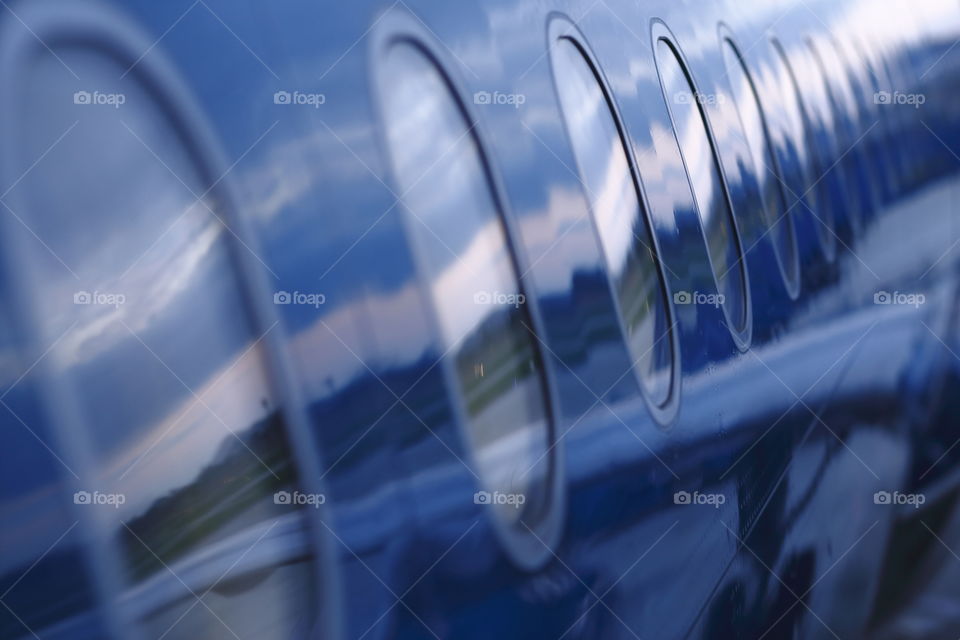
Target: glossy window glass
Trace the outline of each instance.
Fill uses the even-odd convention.
[[[846,219],[853,234],[858,234],[862,228],[865,217],[872,206],[872,195],[864,161],[861,155],[863,146],[858,143],[857,120],[857,99],[853,92],[845,64],[838,54],[835,44],[829,40],[810,41],[808,42],[826,85],[833,109],[835,125],[834,129],[837,167],[833,171],[839,171],[846,188],[849,199],[844,210]]]
[[[739,333],[745,330],[747,323],[746,297],[742,255],[736,228],[723,185],[722,175],[700,104],[700,95],[694,88],[685,68],[671,44],[666,39],[659,39],[656,44],[657,64],[663,92],[672,120],[705,235],[708,255],[716,278],[719,292],[723,297],[723,308],[732,331]]]
[[[852,134],[845,146],[849,151],[847,155],[855,169],[863,196],[861,200],[864,204],[862,211],[861,222],[866,223],[877,211],[882,199],[883,188],[884,162],[883,154],[875,148],[875,133],[872,127],[874,120],[870,111],[878,106],[873,104],[873,95],[868,92],[864,84],[863,69],[856,61],[856,54],[849,49],[850,43],[834,37],[830,37],[827,45],[821,49],[825,61],[832,60],[827,65],[836,81],[850,96],[847,109]]]
[[[550,467],[550,425],[541,357],[502,216],[473,126],[438,67],[418,45],[402,42],[391,46],[383,63],[384,117],[392,161],[414,250],[430,290],[444,349],[452,362],[459,400],[466,414],[466,430],[480,477],[488,491],[525,496],[524,507],[494,502],[494,507],[509,524],[528,520],[538,506],[544,507],[546,483]]]
[[[818,191],[818,201],[824,220],[829,220],[831,225],[828,244],[823,247],[828,250],[827,257],[836,257],[839,234],[844,224],[845,210],[855,210],[859,206],[845,182],[838,145],[838,111],[834,95],[824,71],[822,60],[808,39],[796,53],[801,62],[793,66],[801,91],[800,95],[809,117],[810,133],[810,144],[813,150],[815,173],[820,176],[813,188]]]
[[[724,39],[722,47],[727,76],[731,85],[733,97],[753,159],[756,165],[755,173],[763,196],[763,212],[770,231],[770,235],[783,276],[789,289],[796,290],[799,278],[797,247],[792,211],[787,211],[776,161],[770,143],[767,123],[762,111],[756,89],[736,46],[728,39]]]
[[[267,376],[260,332],[250,319],[236,267],[236,242],[224,223],[225,213],[181,134],[143,82],[111,58],[94,51],[64,47],[37,60],[21,95],[22,144],[18,152],[22,169],[32,168],[15,187],[15,207],[42,241],[30,247],[35,281],[43,284],[38,313],[43,344],[53,345],[47,358],[66,405],[60,409],[88,438],[94,457],[89,474],[81,478],[91,511],[122,571],[123,603],[151,638],[301,638],[311,626],[319,597],[304,511],[277,497],[277,491],[291,493],[298,484],[285,427]]]
[[[673,363],[669,322],[666,310],[664,287],[650,233],[627,156],[628,152],[611,109],[611,105],[592,67],[575,42],[568,38],[561,38],[552,49],[555,82],[585,191],[588,198],[634,366],[651,401],[658,406],[664,404],[669,396]]]
[[[822,248],[827,255],[832,255],[834,248],[833,221],[829,209],[823,207],[819,197],[820,193],[813,182],[820,177],[816,154],[818,148],[811,135],[809,115],[801,96],[801,90],[787,52],[779,40],[774,37],[771,42],[777,60],[782,110],[780,114],[783,127],[781,143],[795,158],[795,165],[796,178],[793,182],[792,188],[788,188],[787,207],[796,207],[802,214],[811,216],[815,232]],[[787,180],[785,184],[791,184],[791,180]]]

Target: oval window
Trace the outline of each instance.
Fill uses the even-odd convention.
[[[821,60],[811,41],[807,38],[796,52],[801,57],[801,62],[793,67],[796,73],[798,85],[802,86],[801,100],[806,106],[806,112],[809,117],[809,144],[813,150],[814,172],[820,177],[811,188],[817,190],[820,209],[824,212],[822,218],[830,221],[829,244],[824,246],[829,252],[825,255],[831,260],[837,258],[837,242],[843,243],[841,236],[845,233],[846,221],[845,216],[851,215],[859,206],[853,191],[848,188],[843,171],[841,154],[838,148],[839,129],[838,112],[834,95]]]
[[[155,75],[141,75],[148,62],[129,75],[118,57],[72,42],[34,54],[14,93],[20,140],[13,153],[24,175],[9,195],[14,207],[41,241],[23,249],[30,278],[42,287],[37,299],[38,335],[49,348],[50,380],[63,398],[56,414],[66,428],[77,426],[92,454],[75,503],[97,524],[119,567],[120,603],[147,636],[177,638],[234,638],[234,627],[260,638],[279,640],[304,636],[325,599],[317,583],[310,506],[289,499],[303,491],[286,420],[269,369],[263,331],[254,320],[236,259],[237,243],[224,221],[224,206],[211,190],[209,173],[176,115],[163,101]]]
[[[656,40],[656,58],[662,89],[669,111],[703,229],[707,251],[722,301],[722,307],[731,331],[740,346],[747,342],[745,335],[749,329],[746,287],[746,274],[738,233],[726,192],[718,160],[702,109],[701,98],[675,48],[666,38]]]
[[[788,291],[794,296],[799,291],[799,272],[797,242],[792,212],[786,207],[776,159],[771,146],[767,123],[762,110],[756,88],[737,47],[729,38],[724,38],[722,46],[726,72],[731,86],[733,98],[755,166],[755,173],[763,198],[763,211],[779,266]]]
[[[795,162],[783,163],[781,167],[793,166],[795,178],[786,180],[785,184],[795,184],[787,198],[788,207],[798,206],[804,215],[809,214],[824,255],[831,259],[835,252],[835,240],[831,210],[822,203],[810,172],[820,175],[816,153],[818,147],[811,133],[810,117],[801,98],[801,89],[787,53],[780,41],[775,37],[769,41],[775,52],[779,68],[778,72],[781,95],[781,114],[782,130],[779,135],[784,154],[789,152]]]
[[[844,64],[840,58],[832,41],[807,39],[807,41],[830,99],[834,127],[831,133],[834,140],[834,157],[829,166],[836,165],[832,172],[838,172],[848,197],[837,211],[844,223],[847,243],[862,231],[865,220],[872,207],[872,190],[866,171],[866,160],[861,156],[863,147],[859,143],[856,120],[857,101]]]
[[[671,332],[664,284],[652,238],[628,156],[628,150],[610,101],[597,74],[577,43],[569,37],[561,37],[551,49],[555,81],[564,117],[595,224],[634,368],[649,400],[656,406],[663,406],[669,400],[674,363]]]
[[[384,119],[394,173],[405,209],[406,224],[421,275],[430,292],[444,350],[456,381],[455,397],[464,417],[465,435],[480,479],[501,522],[514,531],[536,526],[549,503],[548,489],[553,470],[552,428],[545,373],[526,298],[498,199],[475,129],[444,74],[426,51],[413,41],[402,40],[389,46],[381,68]]]

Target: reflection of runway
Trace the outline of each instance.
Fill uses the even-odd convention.
[[[292,579],[296,573],[313,571],[308,559],[311,552],[308,532],[303,514],[296,511],[256,525],[206,546],[125,592],[121,601],[136,618],[159,618],[172,608],[178,612],[171,622],[181,613],[175,604],[186,602],[187,607],[196,600],[187,589],[198,595],[211,591],[206,597],[238,610],[230,613],[229,620],[240,620],[246,617],[242,613],[247,606],[252,627],[241,627],[245,630],[261,626],[265,629],[276,628],[277,622],[254,622],[276,609],[263,602],[265,595],[291,593],[290,588],[282,588],[274,583]],[[301,578],[300,583],[309,584],[307,580]],[[277,611],[287,616],[290,611]],[[250,581],[244,587],[241,580]]]

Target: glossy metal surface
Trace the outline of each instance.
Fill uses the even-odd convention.
[[[763,213],[770,230],[772,242],[787,289],[795,296],[799,293],[799,268],[793,211],[786,204],[768,127],[754,82],[739,50],[733,40],[732,35],[725,32],[722,45],[726,74],[731,84],[732,94],[739,117],[743,133],[749,145],[752,172],[759,184],[763,197]]]
[[[624,332],[624,337],[640,380],[654,407],[660,408],[679,390],[671,388],[676,357],[668,298],[658,264],[654,241],[650,234],[629,155],[629,149],[623,141],[618,118],[598,75],[586,56],[584,43],[577,43],[572,33],[559,37],[552,47],[554,79],[602,250]]]
[[[498,207],[498,199],[491,191],[487,166],[457,96],[427,52],[406,39],[389,45],[382,68],[385,129],[413,250],[421,265],[421,276],[428,288],[451,377],[457,381],[448,392],[462,413],[456,417],[466,430],[464,446],[471,452],[475,474],[483,492],[475,494],[484,504],[489,503],[508,526],[524,537],[522,518],[531,523],[550,508],[550,486],[555,454],[547,387],[536,329],[526,308],[526,299]]]
[[[0,299],[0,416],[0,638],[86,638],[606,638],[957,637],[960,617],[947,603],[960,571],[956,508],[960,330],[957,319],[960,163],[960,7],[948,0],[637,2],[623,0],[312,2],[106,0],[102,3],[10,2],[0,15]],[[479,359],[458,335],[469,332],[497,343]],[[76,491],[125,496],[122,505],[74,500]],[[503,435],[523,442],[491,457],[480,450]],[[524,496],[524,504],[486,504],[482,491]],[[635,278],[617,272],[628,255],[638,256]],[[500,361],[512,362],[494,384],[487,377]],[[634,324],[624,307],[645,310]]]
[[[695,88],[677,45],[671,42],[672,37],[654,24],[655,56],[665,98],[677,138],[703,230],[706,249],[717,283],[717,303],[723,308],[732,333],[740,338],[745,348],[749,341],[751,307],[747,292],[748,287],[740,237],[729,201],[713,138],[702,110],[703,95]]]

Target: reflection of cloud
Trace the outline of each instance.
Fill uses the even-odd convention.
[[[597,243],[582,192],[559,185],[550,187],[547,205],[539,210],[526,213],[519,221],[519,231],[526,247],[530,263],[534,265],[531,272],[538,294],[545,295],[567,292],[573,273],[579,268],[590,270],[597,268],[599,257]]]
[[[666,126],[666,122],[650,122],[652,146],[640,149],[635,155],[639,171],[646,187],[652,210],[669,212],[672,221],[676,204],[675,199],[689,193],[690,189],[683,163],[672,130]]]
[[[122,293],[126,299],[123,305],[111,306],[98,304],[68,307],[66,315],[80,321],[61,341],[57,361],[64,369],[80,362],[93,360],[122,341],[129,339],[129,332],[118,323],[123,322],[138,334],[150,329],[152,320],[173,305],[190,303],[187,297],[178,301],[178,297],[200,278],[201,264],[210,254],[218,240],[223,238],[224,230],[218,221],[201,204],[188,205],[189,210],[122,280],[113,269],[93,267],[101,277],[96,280],[87,279],[93,291]],[[75,281],[65,278],[58,282],[62,291],[56,295],[63,301],[70,301],[76,289]],[[111,259],[108,251],[103,259]]]
[[[922,30],[916,25],[922,24],[926,34],[947,39],[951,42],[955,40],[958,23],[956,3],[952,0],[923,0],[923,2],[911,2],[909,11],[879,10],[874,2],[856,2],[843,5],[843,13],[839,16],[835,29],[842,32],[855,33],[863,31],[864,25],[868,25],[873,42],[896,43],[917,35],[909,33],[911,26],[915,32]]]
[[[671,109],[678,133],[681,150],[693,188],[704,227],[709,228],[713,223],[711,217],[716,213],[712,204],[716,196],[715,191],[716,184],[715,161],[703,121],[687,80],[674,62],[673,53],[668,51],[664,57],[669,56],[672,75],[665,73],[668,97],[683,94],[687,96],[687,102],[671,104]]]
[[[338,126],[336,130],[339,141],[330,134],[322,124],[318,123],[314,132],[308,135],[301,135],[270,146],[268,153],[253,166],[246,169],[237,183],[243,191],[244,209],[263,223],[269,223],[287,207],[303,200],[312,190],[320,187],[323,181],[355,179],[368,176],[368,171],[359,161],[345,162],[343,153],[352,158],[347,150],[342,148],[341,143],[357,153],[371,146],[371,127],[365,123],[355,126]]]
[[[604,249],[610,272],[618,274],[622,272],[634,244],[633,232],[637,217],[640,213],[640,206],[636,189],[626,158],[621,140],[615,137],[608,142],[606,171],[602,177],[602,182],[596,185],[594,215]]]
[[[483,226],[475,230],[467,246],[458,253],[457,260],[448,263],[433,280],[433,294],[436,301],[441,328],[446,333],[444,345],[457,344],[463,336],[477,327],[491,311],[489,305],[474,304],[474,296],[478,291],[497,292],[505,294],[516,293],[516,281],[512,276],[511,259],[507,252],[503,227],[498,217],[493,217]]]

